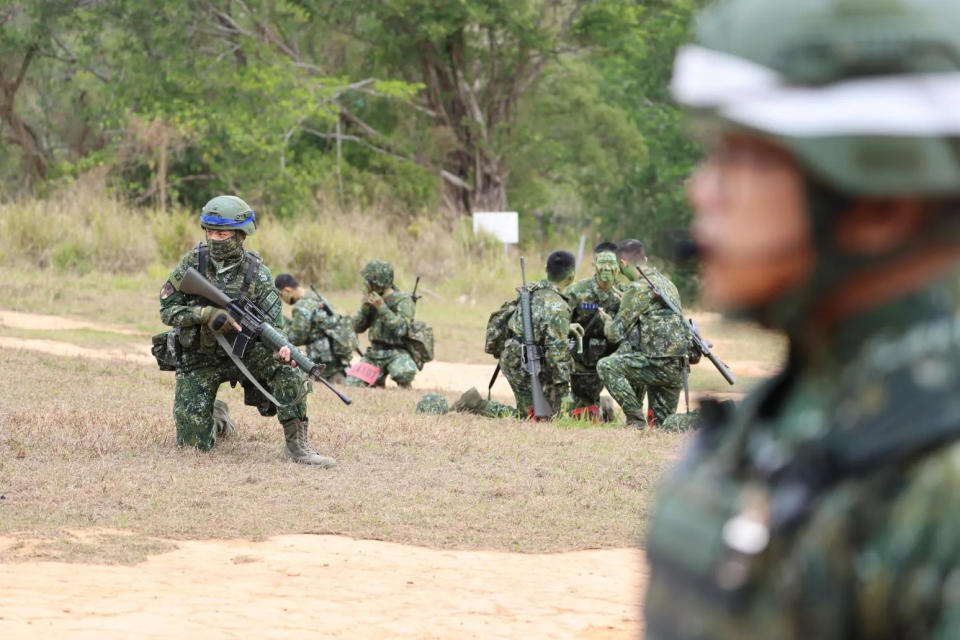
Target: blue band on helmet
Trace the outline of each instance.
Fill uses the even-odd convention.
[[[250,214],[247,218],[241,221],[237,221],[233,219],[222,218],[214,215],[205,215],[201,217],[201,223],[214,224],[224,226],[234,226],[239,227],[255,221],[255,213],[251,208]]]

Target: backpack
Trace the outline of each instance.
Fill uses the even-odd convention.
[[[349,362],[355,350],[359,348],[359,341],[353,327],[353,322],[351,316],[337,316],[334,322],[325,322],[323,328],[318,328],[311,336],[312,341],[328,337],[330,344],[330,348],[333,355],[339,359]]]
[[[411,355],[418,369],[422,370],[423,365],[434,359],[434,336],[432,328],[422,321],[414,320],[411,324],[406,335],[403,340],[404,346]]]
[[[492,313],[489,317],[486,328],[484,352],[499,358],[508,341],[514,336],[509,327],[509,321],[518,308],[518,300],[514,299],[503,303],[500,308]]]

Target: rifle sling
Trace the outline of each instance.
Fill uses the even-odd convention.
[[[229,343],[223,335],[217,333],[215,336],[218,343],[245,377],[271,402],[279,408],[290,406],[281,404],[274,396],[261,385],[236,355],[232,352],[232,348]]]

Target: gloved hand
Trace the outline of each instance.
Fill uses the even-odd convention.
[[[378,311],[383,307],[384,301],[381,295],[375,292],[369,292],[364,296],[363,303],[371,306]]]
[[[202,308],[200,315],[200,322],[205,325],[212,331],[216,333],[224,334],[233,329],[239,331],[241,328],[234,318],[226,311],[217,307],[211,306],[207,306]]]
[[[584,328],[581,324],[573,322],[569,326],[569,334],[575,336],[578,340],[582,340],[585,334]]]

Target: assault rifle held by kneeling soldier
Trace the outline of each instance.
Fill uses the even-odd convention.
[[[719,360],[712,352],[710,348],[711,344],[700,335],[697,325],[692,318],[683,323],[687,329],[689,335],[695,346],[703,356],[707,358],[730,385],[735,385],[735,376],[726,364]],[[638,268],[639,273],[649,285],[655,296],[669,309],[683,320],[683,315],[681,311],[642,270]]]
[[[192,267],[186,270],[180,288],[183,293],[200,296],[214,305],[223,309],[239,324],[240,328],[231,348],[222,335],[217,334],[217,340],[243,374],[272,402],[279,407],[279,402],[254,378],[241,361],[253,341],[259,338],[267,345],[277,351],[285,347],[289,348],[291,358],[308,376],[324,385],[346,404],[351,404],[351,400],[332,386],[322,375],[324,365],[315,363],[287,340],[272,324],[260,308],[245,295],[233,300]]]

